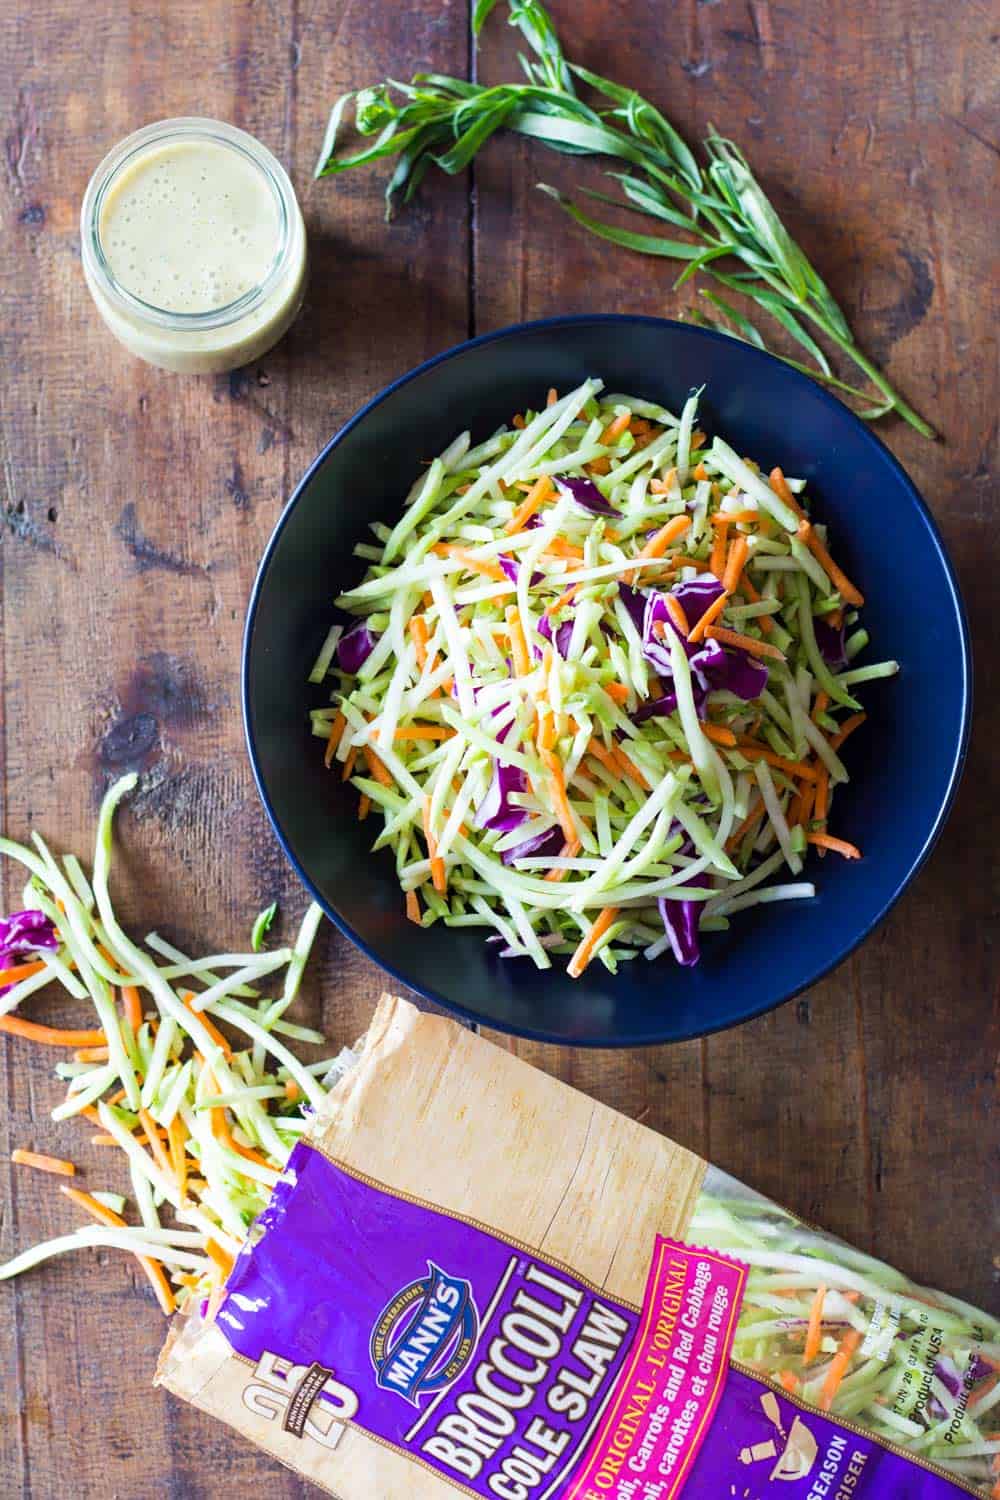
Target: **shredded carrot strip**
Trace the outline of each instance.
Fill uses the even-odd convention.
[[[207,1238],[205,1245],[206,1252],[225,1278],[227,1279],[233,1267],[234,1262],[231,1256],[211,1238]]]
[[[419,725],[401,725],[396,728],[393,738],[399,741],[442,741],[453,737],[456,731],[447,726],[421,724]]]
[[[728,517],[722,516],[715,530],[709,561],[709,569],[720,582],[724,577],[728,536]]]
[[[506,582],[507,578],[499,564],[476,557],[466,548],[455,544],[439,543],[430,549],[433,554],[440,556],[449,556],[461,561],[467,570],[480,574],[500,583]]]
[[[49,1173],[65,1176],[74,1176],[77,1170],[75,1164],[69,1161],[44,1154],[18,1148],[11,1152],[11,1161],[15,1164],[27,1166]]]
[[[611,467],[610,458],[607,456],[602,456],[592,461],[586,466],[591,473],[599,475],[605,475],[609,472]]]
[[[805,543],[824,569],[843,599],[858,608],[864,604],[864,597],[833,560],[808,520],[803,519],[799,524],[797,536]]]
[[[173,1164],[161,1140],[157,1124],[147,1110],[141,1108],[138,1112],[139,1119],[145,1130],[149,1147],[154,1158],[161,1169],[171,1178],[174,1174]]]
[[[785,661],[784,654],[773,645],[722,627],[710,626],[705,633],[708,637],[745,651],[749,654]]]
[[[523,429],[526,425],[525,417],[519,413],[513,416],[512,421],[512,426],[518,429]]]
[[[553,750],[556,742],[556,726],[555,717],[550,711],[539,715],[538,740],[538,747],[540,751]]]
[[[565,842],[560,852],[560,858],[573,858],[579,853],[582,846],[580,841],[578,837]],[[553,868],[544,877],[546,881],[561,881],[568,871],[561,868]]]
[[[686,613],[679,599],[670,592],[663,596],[667,611],[672,621],[681,634],[685,636],[689,635],[690,627]]]
[[[515,606],[511,606],[506,610],[505,617],[507,623],[513,661],[516,676],[521,677],[529,675],[531,666],[519,612]]]
[[[587,746],[587,753],[592,755],[604,765],[612,774],[619,775],[622,768],[616,761],[615,753],[607,747],[597,737],[592,737]]]
[[[179,1195],[182,1202],[186,1199],[188,1171],[185,1144],[187,1137],[187,1129],[181,1116],[177,1113],[168,1128],[168,1139],[173,1176],[177,1180]]]
[[[619,744],[615,749],[614,754],[616,760],[624,773],[632,778],[645,790],[651,790],[650,784],[646,776]]]
[[[357,815],[358,821],[363,821],[368,817],[371,807],[371,799],[367,794],[363,793],[359,798]]]
[[[762,801],[758,800],[727,841],[725,848],[727,852],[732,852],[738,848],[743,839],[762,819],[765,809]]]
[[[107,1061],[110,1053],[105,1045],[79,1049],[73,1053],[74,1061],[88,1063]]]
[[[794,1394],[798,1390],[799,1382],[794,1372],[788,1370],[784,1370],[779,1373],[779,1380],[784,1390],[790,1394]]]
[[[738,746],[739,753],[749,759],[763,759],[770,765],[785,772],[790,776],[812,782],[816,781],[818,773],[813,767],[803,762],[789,760],[779,755],[768,748],[751,741],[740,740]]]
[[[627,702],[630,695],[630,689],[623,683],[610,683],[604,685],[604,691],[615,702],[619,705],[623,705]],[[667,595],[668,599],[673,596]]]
[[[728,747],[736,747],[737,739],[732,730],[725,726],[719,725],[706,721],[702,721],[700,726],[707,739],[716,743]]]
[[[15,1015],[7,1014],[0,1017],[0,1031],[46,1045],[73,1047],[103,1046],[108,1041],[103,1030],[79,1030],[54,1028],[25,1020]]]
[[[408,626],[410,636],[414,644],[416,660],[418,667],[422,671],[426,663],[427,655],[427,645],[429,637],[429,630],[425,616],[421,614],[415,614],[410,618]]]
[[[324,754],[324,762],[327,769],[331,766],[337,748],[346,726],[346,717],[339,710],[332,723]]]
[[[577,838],[576,828],[568,798],[562,768],[554,752],[550,750],[541,752],[541,758],[550,776],[550,783],[555,809],[565,840],[570,842]]]
[[[800,520],[805,518],[805,514],[789,487],[781,468],[776,466],[771,472],[769,476],[770,487],[778,496],[796,515]]]
[[[815,794],[815,803],[814,816],[817,821],[825,822],[828,814],[829,802],[829,773],[825,766],[817,768],[817,778]]]
[[[732,593],[736,588],[746,562],[749,550],[747,539],[744,534],[738,533],[732,540],[729,550],[722,583],[727,593]]]
[[[525,498],[515,510],[504,527],[504,535],[512,535],[522,530],[527,523],[555,491],[551,479],[547,476],[541,476],[529,489]]]
[[[677,477],[677,472],[676,468],[672,468],[664,475],[663,479],[653,479],[650,483],[650,488],[651,492],[659,494],[668,493],[676,483]]]
[[[820,1350],[822,1318],[824,1304],[828,1288],[824,1285],[820,1285],[814,1297],[811,1307],[803,1357],[803,1362],[807,1364],[813,1362]]]
[[[555,404],[558,399],[558,394],[555,387],[550,387],[547,395],[546,406],[550,407]]]
[[[867,715],[862,711],[845,720],[837,734],[830,739],[831,748],[838,750],[851,733],[866,721]]]
[[[803,782],[796,801],[797,805],[797,821],[804,826],[815,816],[813,809],[814,800],[817,796],[817,790],[818,784]]]
[[[138,990],[135,986],[124,986],[122,990],[122,998],[125,1017],[131,1029],[134,1033],[138,1031],[142,1024],[143,1019],[141,1002]]]
[[[703,462],[699,462],[692,472],[692,477],[699,481],[704,481],[708,480],[709,476]]]
[[[578,946],[569,963],[567,972],[571,978],[579,978],[592,959],[598,943],[614,922],[618,914],[618,908],[610,905],[601,911],[589,931]]]
[[[714,622],[722,613],[729,600],[729,593],[724,590],[708,607],[704,613],[688,633],[688,641],[693,643],[702,640],[707,632]]]
[[[14,966],[0,971],[0,985],[11,985],[41,972],[46,967],[43,961],[37,961]]]
[[[566,541],[560,537],[553,537],[548,544],[548,553],[558,557],[579,561],[584,558],[584,552],[582,548]]]
[[[813,722],[817,721],[820,715],[826,712],[830,702],[829,696],[825,690],[820,690],[816,696],[811,715]]]
[[[431,799],[429,795],[424,795],[422,803],[423,828],[427,844],[434,889],[443,894],[447,888],[446,868],[443,860],[437,855],[437,839],[431,824]]]
[[[739,591],[746,597],[748,601],[756,603],[761,601],[762,597],[749,578],[745,571],[739,581]],[[771,634],[774,627],[772,619],[765,615],[761,615],[758,620],[762,632],[766,635]]]
[[[706,434],[700,430],[695,430],[691,436],[689,448],[693,452],[700,448],[706,440]]]
[[[571,603],[578,593],[580,585],[576,584],[571,586],[554,601],[547,606],[544,612],[546,616],[550,617],[555,614],[561,609]]]
[[[205,1012],[191,1012],[197,1014],[199,1019],[209,1034],[213,1042],[222,1049],[224,1057],[228,1061],[232,1056],[232,1047],[221,1032]],[[193,994],[189,993],[181,998],[187,1010],[191,1010],[194,998]]]
[[[760,521],[761,513],[754,510],[747,509],[739,511],[716,512],[708,519],[713,527],[723,527],[735,524],[748,524]]]
[[[352,746],[343,764],[342,775],[342,781],[346,782],[351,779],[354,773],[357,757],[357,747]]]
[[[406,916],[409,920],[417,925],[422,925],[421,915],[419,903],[415,890],[411,889],[406,892],[405,901]]]
[[[128,1227],[125,1220],[90,1194],[74,1188],[61,1186],[60,1190],[94,1219],[109,1226],[120,1228]],[[160,1264],[148,1257],[137,1255],[137,1259],[151,1283],[162,1311],[169,1317],[175,1310],[175,1299],[166,1276]]]
[[[632,418],[631,412],[623,412],[616,417],[605,427],[598,441],[603,445],[607,445],[614,442],[629,428]]]
[[[863,858],[860,849],[847,841],[836,838],[824,833],[809,833],[807,837],[807,842],[818,847],[828,849],[850,859],[858,859]]]
[[[363,748],[365,759],[371,776],[383,786],[389,787],[393,786],[393,778],[370,744],[365,744]]]
[[[124,1088],[119,1088],[114,1094],[110,1096],[107,1102],[111,1106],[115,1106],[126,1100],[126,1094]]]
[[[995,1389],[1000,1379],[1000,1375],[994,1374],[985,1381],[980,1383],[976,1390],[969,1398],[967,1405],[970,1409],[978,1404]]]
[[[645,544],[636,555],[637,559],[653,559],[661,557],[665,554],[670,544],[688,531],[691,524],[691,518],[686,515],[674,517],[656,532]],[[638,571],[633,569],[625,576],[626,582],[634,583]]]
[[[235,1138],[224,1109],[220,1107],[211,1111],[213,1132],[221,1142],[238,1155],[259,1165],[271,1167],[271,1163],[259,1153],[251,1148],[244,1146]]]
[[[825,1411],[829,1411],[852,1358],[861,1341],[862,1335],[858,1330],[851,1328],[841,1340],[838,1350],[831,1363],[822,1387],[819,1403],[820,1408]]]
[[[300,1089],[298,1084],[295,1080],[290,1078],[285,1082],[285,1094],[287,1099],[291,1102],[296,1102],[300,1096]]]

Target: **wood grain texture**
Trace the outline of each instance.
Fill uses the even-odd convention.
[[[237,669],[242,616],[255,564],[290,486],[333,429],[389,378],[474,331],[560,311],[678,312],[672,270],[584,237],[533,191],[540,178],[567,186],[580,169],[524,142],[497,138],[475,167],[475,181],[429,179],[416,203],[387,231],[376,174],[309,183],[329,101],[344,88],[426,67],[461,73],[469,66],[466,0],[136,0],[130,5],[43,0],[0,17],[4,152],[0,201],[4,233],[0,597],[3,826],[16,838],[36,827],[82,853],[105,782],[130,765],[144,772],[144,790],[123,818],[117,899],[136,932],[155,926],[183,945],[237,944],[257,907],[278,896],[289,929],[304,903],[255,798],[240,738]],[[861,952],[805,998],[735,1032],[683,1047],[614,1054],[517,1045],[519,1052],[932,1284],[995,1306],[997,962],[1000,675],[997,671],[996,260],[988,204],[997,187],[997,25],[984,4],[921,0],[804,0],[796,6],[760,0],[634,0],[626,7],[554,0],[553,11],[575,58],[651,93],[693,139],[711,122],[740,141],[867,344],[944,436],[932,446],[898,424],[882,431],[933,506],[959,568],[977,644],[978,710],[968,774],[939,849],[906,898]],[[218,380],[177,379],[128,359],[98,325],[79,270],[78,204],[91,169],[110,144],[149,119],[187,112],[225,117],[259,135],[292,170],[309,226],[313,276],[305,312],[288,339],[259,365]],[[55,1263],[0,1293],[0,1494],[36,1500],[59,1496],[219,1500],[255,1482],[277,1498],[304,1495],[308,1487],[148,1385],[163,1324],[132,1265],[109,1253]],[[57,1087],[45,1060],[3,1041],[0,1162],[15,1143],[76,1156],[90,1186],[111,1186],[112,1171],[80,1126],[49,1121]],[[300,1008],[339,1045],[362,1029],[382,985],[376,969],[327,932]],[[69,1225],[67,1205],[48,1179],[0,1164],[0,1257]],[[483,80],[514,76],[516,44],[497,16],[476,62]]]

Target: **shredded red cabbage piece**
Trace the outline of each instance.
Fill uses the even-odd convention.
[[[679,965],[690,967],[697,965],[701,957],[699,927],[701,903],[693,901],[673,900],[661,897],[658,901],[659,912],[674,955]]]
[[[499,832],[511,832],[522,824],[528,817],[527,810],[510,802],[511,795],[524,793],[527,789],[527,778],[520,768],[494,761],[492,779],[485,797],[476,812],[477,826]]]
[[[555,482],[560,492],[567,494],[580,506],[592,514],[608,516],[614,516],[618,514],[610,504],[593,481],[585,478],[571,477],[556,477]]]
[[[338,666],[343,670],[353,675],[357,673],[374,649],[378,638],[369,628],[363,619],[345,633],[339,640],[336,653]]]
[[[0,970],[14,966],[19,959],[42,950],[56,951],[59,946],[59,940],[52,921],[40,910],[29,909],[12,913],[8,916],[0,919]],[[13,986],[5,985],[0,988],[0,996],[8,992]]]
[[[847,666],[848,662],[845,645],[845,630],[843,626],[838,629],[821,617],[814,617],[813,624],[816,641],[823,659],[832,670],[839,670]]]
[[[500,554],[498,558],[499,566],[510,581],[516,585],[518,581],[520,566],[517,560],[505,554]],[[531,574],[531,583],[532,587],[544,580],[545,574],[536,571]]]
[[[502,852],[501,859],[505,865],[511,865],[518,859],[530,856],[557,856],[563,848],[565,842],[561,827],[557,824]]]
[[[538,623],[538,633],[544,638],[551,641],[559,655],[565,659],[568,655],[569,645],[573,630],[573,623],[572,619],[567,620],[553,630],[551,618],[544,614]]]
[[[700,717],[704,717],[707,695],[714,690],[728,690],[745,701],[759,697],[768,683],[768,669],[764,664],[740,650],[726,650],[716,641],[708,639],[692,644],[678,629],[670,616],[663,592],[646,591],[642,628],[643,653],[662,679],[671,683],[673,672],[669,641],[655,634],[655,626],[660,623],[680,640],[691,664],[696,709]],[[691,580],[677,584],[670,592],[682,606],[690,628],[694,626],[723,591],[721,584],[714,577]],[[634,717],[638,723],[656,715],[666,715],[676,710],[676,695],[670,690],[658,699],[640,706]],[[635,600],[625,599],[626,606],[635,618]]]
[[[690,967],[697,965],[701,957],[699,926],[703,903],[698,901],[678,900],[662,897],[658,901],[658,907],[671,948],[679,965]],[[712,881],[705,871],[686,880],[687,885],[704,889],[712,889]],[[694,847],[686,836],[680,852],[689,855],[694,853]]]

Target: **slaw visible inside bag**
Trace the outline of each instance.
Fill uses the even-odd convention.
[[[229,1278],[217,1316],[179,1319],[161,1356],[157,1381],[227,1423],[341,1500],[446,1500],[458,1493],[507,1500],[761,1500],[772,1493],[809,1500],[930,1500],[960,1493],[995,1495],[1000,1437],[1000,1325],[957,1300],[916,1287],[890,1268],[812,1229],[666,1138],[576,1092],[450,1021],[384,996],[358,1054],[299,1145]]]

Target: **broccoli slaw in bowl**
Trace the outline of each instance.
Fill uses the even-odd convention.
[[[244,644],[243,709],[256,785],[286,854],[341,931],[400,981],[467,1018],[546,1040],[625,1046],[698,1035],[751,1017],[796,993],[840,961],[888,911],[927,854],[949,809],[964,755],[970,709],[968,637],[956,583],[931,517],[895,459],[843,406],[770,356],[704,330],[637,316],[558,318],[481,337],[433,359],[387,388],[346,424],[305,475],[272,534],[251,599]],[[805,585],[813,639],[801,628],[795,599]],[[551,450],[520,466],[551,434]]]
[[[669,953],[685,967],[699,962],[701,933],[727,929],[732,915],[764,903],[814,897],[802,860],[810,848],[856,860],[862,852],[829,830],[833,793],[849,779],[838,749],[866,720],[855,689],[899,670],[894,660],[853,665],[869,643],[858,614],[864,598],[831,556],[823,523],[809,519],[804,481],[758,465],[697,427],[697,392],[677,415],[638,396],[606,393],[596,377],[560,397],[556,389],[474,448],[465,430],[414,481],[395,526],[376,521],[354,554],[368,564],[365,578],[336,600],[356,620],[331,626],[309,678],[332,683],[330,705],[312,710],[312,733],[326,741],[325,764],[357,787],[360,817],[382,815],[373,849],[392,848],[408,916],[418,926],[484,927],[504,958],[526,957],[542,969],[561,958],[574,978],[595,958],[613,973],[624,959]]]

